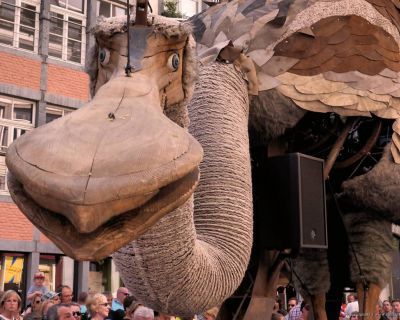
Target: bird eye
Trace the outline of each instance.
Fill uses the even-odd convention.
[[[180,59],[178,54],[177,53],[173,53],[175,54],[170,55],[168,59],[168,68],[172,71],[176,71],[179,67]]]
[[[99,59],[101,64],[103,65],[107,65],[109,63],[110,57],[110,52],[109,50],[105,48],[101,48],[99,52]]]

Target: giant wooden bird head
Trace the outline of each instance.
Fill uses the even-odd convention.
[[[100,21],[94,31],[97,43],[93,53],[90,70],[93,98],[87,105],[65,117],[37,129],[23,137],[10,146],[6,161],[10,172],[9,181],[10,192],[16,203],[34,224],[68,255],[78,259],[99,259],[105,257],[141,234],[168,212],[185,202],[193,192],[199,177],[197,167],[202,157],[202,147],[182,126],[188,123],[184,112],[177,113],[175,109],[183,109],[192,89],[194,71],[189,43],[190,29],[186,26],[157,17],[149,18],[145,25],[130,25],[130,43],[128,43],[126,19],[105,19]],[[130,56],[131,69],[126,76],[127,56]]]

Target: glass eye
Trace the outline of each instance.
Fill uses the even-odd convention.
[[[109,63],[110,57],[110,52],[109,50],[105,48],[101,48],[99,52],[99,59],[101,64],[103,65],[107,65]]]
[[[171,71],[175,71],[178,70],[180,61],[179,54],[175,53],[171,55],[170,55],[168,59],[168,67]]]

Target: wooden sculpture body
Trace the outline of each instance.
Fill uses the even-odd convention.
[[[213,7],[195,17],[184,26],[148,19],[153,28],[146,39],[146,48],[141,69],[126,78],[124,72],[127,45],[123,20],[106,20],[96,29],[97,51],[92,77],[94,97],[88,106],[20,138],[10,147],[7,158],[10,191],[16,203],[34,224],[70,256],[80,259],[101,259],[124,245],[114,256],[125,283],[142,302],[158,310],[173,314],[189,315],[220,303],[234,291],[246,271],[252,240],[252,206],[249,150],[247,133],[249,94],[255,95],[250,108],[251,125],[268,139],[277,138],[302,117],[305,110],[317,112],[335,112],[345,116],[375,116],[395,119],[393,141],[381,167],[389,168],[400,161],[398,147],[400,86],[399,81],[399,2],[394,0],[286,1],[236,0]],[[187,126],[184,103],[190,96],[192,81],[189,59],[189,26],[193,26],[201,62],[200,79],[189,113],[192,119],[190,134],[183,127]],[[367,297],[367,313],[376,300],[383,281],[371,281]],[[397,218],[398,208],[374,206],[375,215],[385,210],[385,223]],[[359,207],[364,207],[350,181],[348,197],[359,200]],[[275,110],[279,116],[274,118],[271,104],[285,108],[285,112]],[[197,169],[200,164],[202,177],[197,192],[192,196],[199,178]],[[313,295],[321,297],[326,289],[317,287]],[[323,303],[318,303],[318,316],[323,319]],[[376,179],[376,191],[387,181]],[[178,56],[180,63],[171,65],[174,55]],[[201,165],[202,146],[206,155]]]

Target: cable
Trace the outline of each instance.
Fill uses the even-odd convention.
[[[289,263],[291,271],[291,277],[292,279],[292,274],[294,274],[300,283],[301,287],[303,288],[307,295],[311,297],[311,295],[308,289],[304,283],[301,279],[296,272],[293,267],[293,262],[291,258],[288,258],[290,263]]]
[[[289,263],[291,271],[291,277],[292,279],[292,274],[294,274],[300,283],[301,286],[306,293],[310,298],[311,305],[313,312],[313,314],[315,310],[313,301],[312,296],[310,292],[304,283],[294,269],[292,264],[293,264],[292,260],[291,258],[287,258],[289,259]],[[315,319],[315,315],[314,313],[314,317]]]
[[[329,176],[327,180],[328,181],[328,185],[332,196],[334,200],[335,206],[343,224],[348,242],[352,253],[356,262],[357,267],[359,271],[360,278],[362,279],[363,289],[364,289],[363,306],[363,314],[365,314],[366,302],[366,293],[369,289],[368,284],[365,279],[360,263],[352,242],[350,239],[348,230],[344,221],[344,216],[339,204],[338,200],[330,181]]]

